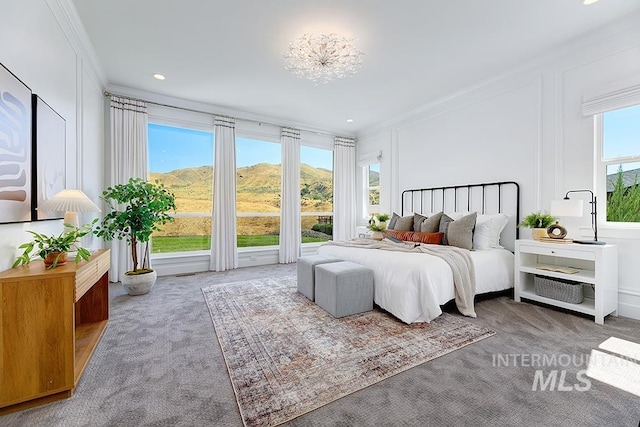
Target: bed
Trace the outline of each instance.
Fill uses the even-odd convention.
[[[417,214],[428,218],[439,212],[445,212],[452,218],[466,218],[473,212],[477,213],[476,225],[473,229],[474,239],[485,244],[468,251],[473,262],[476,295],[506,290],[514,286],[514,259],[513,250],[518,234],[517,225],[519,221],[519,187],[516,182],[500,182],[406,190],[402,194],[402,208],[400,216],[404,218]],[[440,258],[423,253],[412,253],[327,244],[319,247],[318,254],[333,256],[369,267],[374,271],[374,300],[376,304],[406,323],[428,322],[442,314],[441,306],[454,299],[456,290],[452,268]],[[495,221],[492,232],[499,234],[491,244],[487,244],[480,233],[487,228],[485,222],[499,217],[505,223],[499,231],[495,229]]]

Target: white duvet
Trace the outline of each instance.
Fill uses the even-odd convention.
[[[442,314],[440,306],[455,298],[452,271],[445,261],[437,257],[422,253],[411,253],[326,245],[319,247],[318,254],[329,255],[360,264],[372,269],[374,273],[374,302],[406,323],[428,322]],[[513,287],[514,256],[510,251],[503,249],[489,249],[470,252],[474,264],[476,280],[476,294],[498,291]]]

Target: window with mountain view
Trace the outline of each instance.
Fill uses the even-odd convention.
[[[214,139],[213,132],[148,123],[149,180],[153,182],[157,179],[163,183],[175,194],[177,208],[174,222],[165,224],[160,232],[154,232],[152,236],[152,253],[197,251],[210,249],[212,198],[213,157]]]
[[[300,151],[301,219],[302,243],[326,241],[332,238],[333,220],[333,151],[305,146],[301,146]]]
[[[607,207],[606,218],[607,222],[640,223],[640,105],[621,109],[604,113],[602,119],[602,161],[605,167],[606,179]]]
[[[237,247],[249,247],[279,245],[281,181],[281,146],[279,143],[236,137],[237,196]]]
[[[368,206],[367,213],[370,214],[379,213],[380,207],[380,163],[375,163],[367,166],[366,171],[366,177],[368,200]]]

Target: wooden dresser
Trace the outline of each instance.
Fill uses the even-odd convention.
[[[90,260],[76,264],[71,258],[65,265],[47,270],[41,260],[28,265],[0,272],[0,415],[71,396],[88,362],[106,327],[109,318],[108,271],[110,267],[110,250],[99,250],[92,253]]]

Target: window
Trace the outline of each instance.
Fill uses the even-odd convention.
[[[380,163],[369,164],[366,168],[366,174],[365,181],[367,184],[368,206],[366,214],[370,215],[375,213],[379,213],[380,207]]]
[[[279,245],[281,180],[281,147],[279,143],[236,137],[237,179],[237,235],[238,247],[249,247]]]
[[[177,208],[174,222],[165,224],[160,231],[152,233],[152,253],[178,252],[210,250],[212,195],[213,155],[214,139],[213,132],[149,123],[148,128],[149,180],[153,182],[157,179],[170,189],[175,194]]]
[[[306,243],[326,241],[332,238],[333,221],[333,151],[324,149],[301,146],[300,151],[301,218],[302,242]]]
[[[605,175],[606,193],[606,222],[640,223],[640,105],[602,113],[602,170]]]

